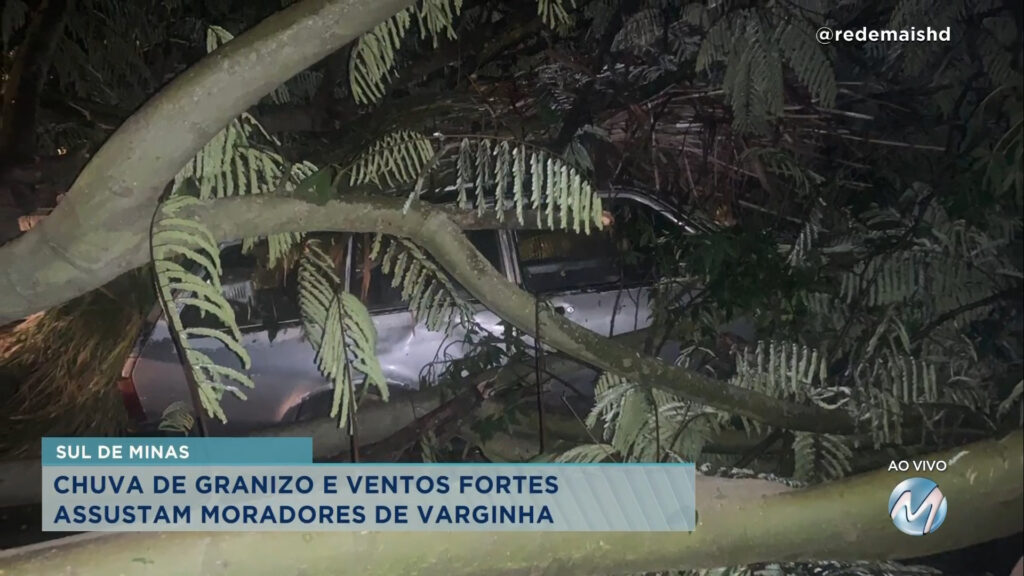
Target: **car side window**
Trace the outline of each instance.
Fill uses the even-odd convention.
[[[365,302],[370,312],[405,309],[407,305],[402,298],[400,287],[392,287],[392,275],[383,273],[378,262],[371,262],[368,282],[363,272],[366,253],[366,235],[358,234],[353,237],[353,252],[350,291],[358,296],[366,295]],[[502,271],[501,254],[497,230],[474,230],[466,232],[466,236],[497,270]],[[456,289],[460,288],[456,282]]]
[[[666,215],[647,205],[633,200],[624,199],[612,202],[613,224],[612,229],[616,245],[616,254],[620,261],[624,284],[632,286],[653,284],[657,279],[657,267],[658,239],[663,237],[670,231],[675,231],[679,228]]]
[[[248,331],[263,329],[279,324],[298,320],[300,316],[298,307],[295,271],[266,271],[258,266],[257,256],[243,253],[241,245],[231,245],[221,251],[222,273],[221,277],[222,293],[234,312],[236,322],[241,330]],[[184,324],[190,327],[220,327],[219,320],[193,306],[185,306],[182,311],[181,317]]]
[[[593,231],[589,235],[563,231],[521,231],[516,234],[520,268],[524,285],[531,293],[541,293],[579,289],[595,285],[615,284],[619,281],[620,275],[616,259],[613,239],[607,231]]]
[[[519,231],[516,235],[519,265],[524,288],[533,293],[552,293],[603,287],[649,285],[655,280],[654,261],[648,245],[659,231],[669,225],[671,221],[655,210],[638,202],[626,199],[605,200],[605,208],[613,221],[601,230],[592,230],[590,234],[559,230]]]

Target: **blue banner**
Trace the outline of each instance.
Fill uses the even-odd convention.
[[[44,439],[43,480],[43,529],[47,531],[312,531],[351,530],[451,531],[466,530],[515,531],[687,531],[695,529],[694,466],[686,464],[312,464],[310,439],[247,438],[145,439],[59,439]],[[166,459],[166,451],[173,445],[176,455]],[[121,459],[111,456],[120,447]],[[155,457],[163,449],[164,461]]]
[[[168,466],[209,465],[225,466],[240,465],[284,465],[307,464],[312,463],[313,447],[311,438],[228,438],[88,438],[46,437],[42,440],[42,466],[127,466],[150,465]]]

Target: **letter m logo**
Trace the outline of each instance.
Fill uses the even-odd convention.
[[[890,513],[893,523],[902,531],[909,534],[918,535],[928,534],[938,528],[945,518],[946,510],[946,501],[944,496],[937,486],[931,481],[922,479],[911,479],[924,481],[916,483],[903,482],[894,490],[890,498]]]

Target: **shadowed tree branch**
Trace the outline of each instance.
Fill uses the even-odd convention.
[[[31,162],[35,154],[35,130],[36,118],[41,92],[49,71],[54,52],[63,32],[67,12],[73,8],[75,0],[42,0],[35,12],[25,38],[18,49],[3,91],[2,123],[0,123],[0,159],[5,163]]]

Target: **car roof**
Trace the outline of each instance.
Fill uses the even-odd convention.
[[[663,215],[689,234],[696,234],[703,231],[708,231],[708,227],[687,216],[683,215],[649,191],[641,188],[625,186],[613,186],[597,191],[597,195],[604,199],[628,199],[647,206]]]

